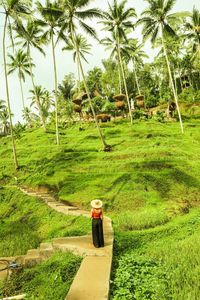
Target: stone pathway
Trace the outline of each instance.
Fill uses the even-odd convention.
[[[48,258],[55,250],[59,249],[62,251],[70,251],[77,255],[84,256],[83,260],[66,297],[65,300],[107,300],[109,297],[109,289],[112,260],[113,246],[113,233],[112,224],[110,218],[104,216],[103,224],[104,230],[105,248],[95,248],[92,243],[91,235],[92,234],[78,237],[53,238],[52,243],[41,243],[39,249],[35,249],[29,250],[25,256],[23,256],[24,264],[29,265],[34,264]],[[30,196],[36,196],[45,201],[48,206],[61,213],[68,215],[74,215],[78,216],[83,215],[90,218],[89,212],[81,210],[75,207],[67,205],[60,201],[56,201],[54,197],[44,190],[40,190],[36,191],[29,188],[24,187],[19,189]]]

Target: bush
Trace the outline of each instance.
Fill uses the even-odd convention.
[[[159,122],[163,123],[165,119],[165,114],[166,116],[165,112],[161,111],[157,111],[156,115],[153,116],[153,119]]]
[[[195,92],[191,86],[190,88],[184,89],[182,93],[179,96],[179,100],[180,98],[181,102],[194,103],[200,102],[200,90],[196,91]]]
[[[167,282],[167,273],[157,261],[148,260],[140,256],[136,258],[133,254],[129,254],[123,256],[119,261],[119,266],[116,272],[115,277],[112,288],[112,295],[111,299],[116,300],[151,300],[172,299],[169,294]]]
[[[13,273],[8,281],[2,289],[0,286],[0,296],[11,296],[15,294],[26,293],[26,299],[33,300],[59,300],[64,299],[70,287],[74,277],[80,265],[82,259],[70,253],[63,253],[59,252],[54,254],[50,259],[37,265],[33,267],[27,268],[22,269],[16,273]]]
[[[137,119],[144,120],[148,118],[148,116],[145,111],[137,109],[138,110],[135,110],[132,114],[133,119]]]

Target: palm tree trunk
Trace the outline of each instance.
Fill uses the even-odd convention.
[[[33,89],[35,92],[35,85],[33,73],[32,68],[31,55],[30,50],[30,46],[28,43],[27,49],[27,53],[29,62],[29,67],[31,76],[32,86],[33,84]]]
[[[111,150],[111,146],[107,144],[106,143],[101,130],[98,122],[96,116],[92,103],[88,86],[87,85],[85,76],[82,65],[80,57],[79,49],[77,44],[76,41],[76,35],[73,29],[73,26],[71,26],[71,35],[73,43],[74,44],[77,56],[77,61],[83,81],[86,93],[89,100],[90,107],[96,124],[101,141],[103,145],[103,150],[105,151],[109,151]]]
[[[4,68],[5,77],[6,89],[7,103],[9,116],[10,126],[11,137],[12,143],[12,147],[14,159],[15,166],[16,170],[19,168],[16,151],[15,142],[13,133],[13,129],[12,120],[10,104],[9,91],[8,83],[7,72],[6,52],[5,46],[6,32],[8,17],[8,16],[6,13],[5,19],[3,35],[3,50]]]
[[[119,86],[119,93],[121,94],[122,93],[122,89],[121,76],[120,66],[118,64],[118,72]]]
[[[180,82],[181,90],[182,92],[183,90],[183,85],[182,81],[181,76],[180,66],[178,64],[178,73]]]
[[[52,38],[51,36],[52,46],[53,56],[54,72],[54,76],[55,92],[55,114],[56,130],[56,142],[58,146],[59,144],[59,139],[58,122],[58,105],[57,88],[57,74],[56,65],[55,52],[55,48],[53,36],[53,31],[52,34]]]
[[[41,109],[38,97],[36,92],[36,88],[35,84],[34,79],[32,68],[31,55],[30,50],[30,46],[28,43],[27,53],[29,62],[29,66],[31,77],[32,84],[34,92],[36,99],[36,104],[39,111],[39,115],[41,122],[42,120],[42,125],[44,129],[45,133],[46,131],[46,124],[44,123]]]
[[[121,69],[123,80],[125,91],[127,99],[128,106],[129,110],[129,112],[131,123],[132,125],[133,121],[132,116],[130,103],[128,94],[126,82],[124,70],[121,56],[119,45],[119,39],[118,37],[117,43],[118,55]]]
[[[134,57],[132,61],[133,63],[133,69],[135,77],[136,87],[137,85],[138,94],[141,95],[141,93],[138,80],[135,66],[136,65]]]
[[[175,68],[173,66],[173,72],[174,82],[174,86],[176,93],[177,96],[178,94],[177,88],[176,77],[175,72]]]
[[[31,58],[30,44],[28,42],[27,49],[27,53],[29,64],[30,73],[31,77],[32,85],[35,92],[35,85],[33,72]]]
[[[80,93],[80,81],[81,79],[80,74],[80,70],[78,62],[78,59],[75,60],[77,60],[77,64],[78,78],[78,93]]]
[[[102,142],[104,151],[110,150],[110,146],[106,144],[105,140],[104,139],[103,135],[98,122],[96,116],[92,103],[89,90],[87,85],[86,80],[83,69],[82,64],[80,58],[79,49],[77,52],[77,56],[79,64],[82,77],[84,85],[87,95],[92,113],[98,130],[101,141]]]
[[[169,76],[172,89],[175,101],[178,114],[181,130],[182,133],[184,133],[183,128],[182,120],[179,107],[178,101],[178,97],[176,93],[174,85],[171,71],[166,49],[163,35],[163,28],[162,30],[162,36],[161,34],[162,41],[162,45],[164,52],[165,57],[167,65]]]
[[[25,109],[25,105],[24,96],[22,84],[22,80],[20,74],[19,76],[20,86],[22,99],[23,111]]]

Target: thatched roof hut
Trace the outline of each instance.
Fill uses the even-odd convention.
[[[71,101],[74,102],[72,103],[79,105],[80,106],[82,102],[82,99],[78,98],[75,99]]]
[[[125,102],[123,101],[116,101],[115,104],[116,108],[119,109],[124,109],[125,107]]]
[[[134,97],[136,98],[135,99],[139,101],[145,100],[144,99],[144,95],[138,95]]]
[[[125,94],[119,94],[114,96],[113,95],[113,99],[116,101],[123,101],[127,99],[125,98],[127,98]]]
[[[81,111],[81,106],[76,104],[75,103],[73,107],[75,112],[80,113]]]

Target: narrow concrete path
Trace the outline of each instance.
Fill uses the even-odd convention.
[[[44,243],[40,245],[40,251],[51,253],[55,249],[59,249],[63,251],[72,251],[75,255],[80,255],[84,257],[68,293],[65,300],[108,300],[109,296],[110,276],[111,272],[113,248],[113,231],[111,219],[107,217],[104,217],[103,224],[104,231],[105,247],[101,248],[95,248],[92,243],[92,239],[91,234],[85,236],[75,237],[57,238],[53,239],[52,244]],[[53,209],[61,213],[68,215],[74,215],[78,216],[83,215],[90,218],[89,211],[80,210],[75,207],[67,205],[60,201],[56,201],[54,197],[49,194],[48,191],[42,190],[35,191],[25,187],[19,189],[30,196],[36,196],[42,199],[49,206]],[[37,248],[29,251],[31,255],[36,255]]]

